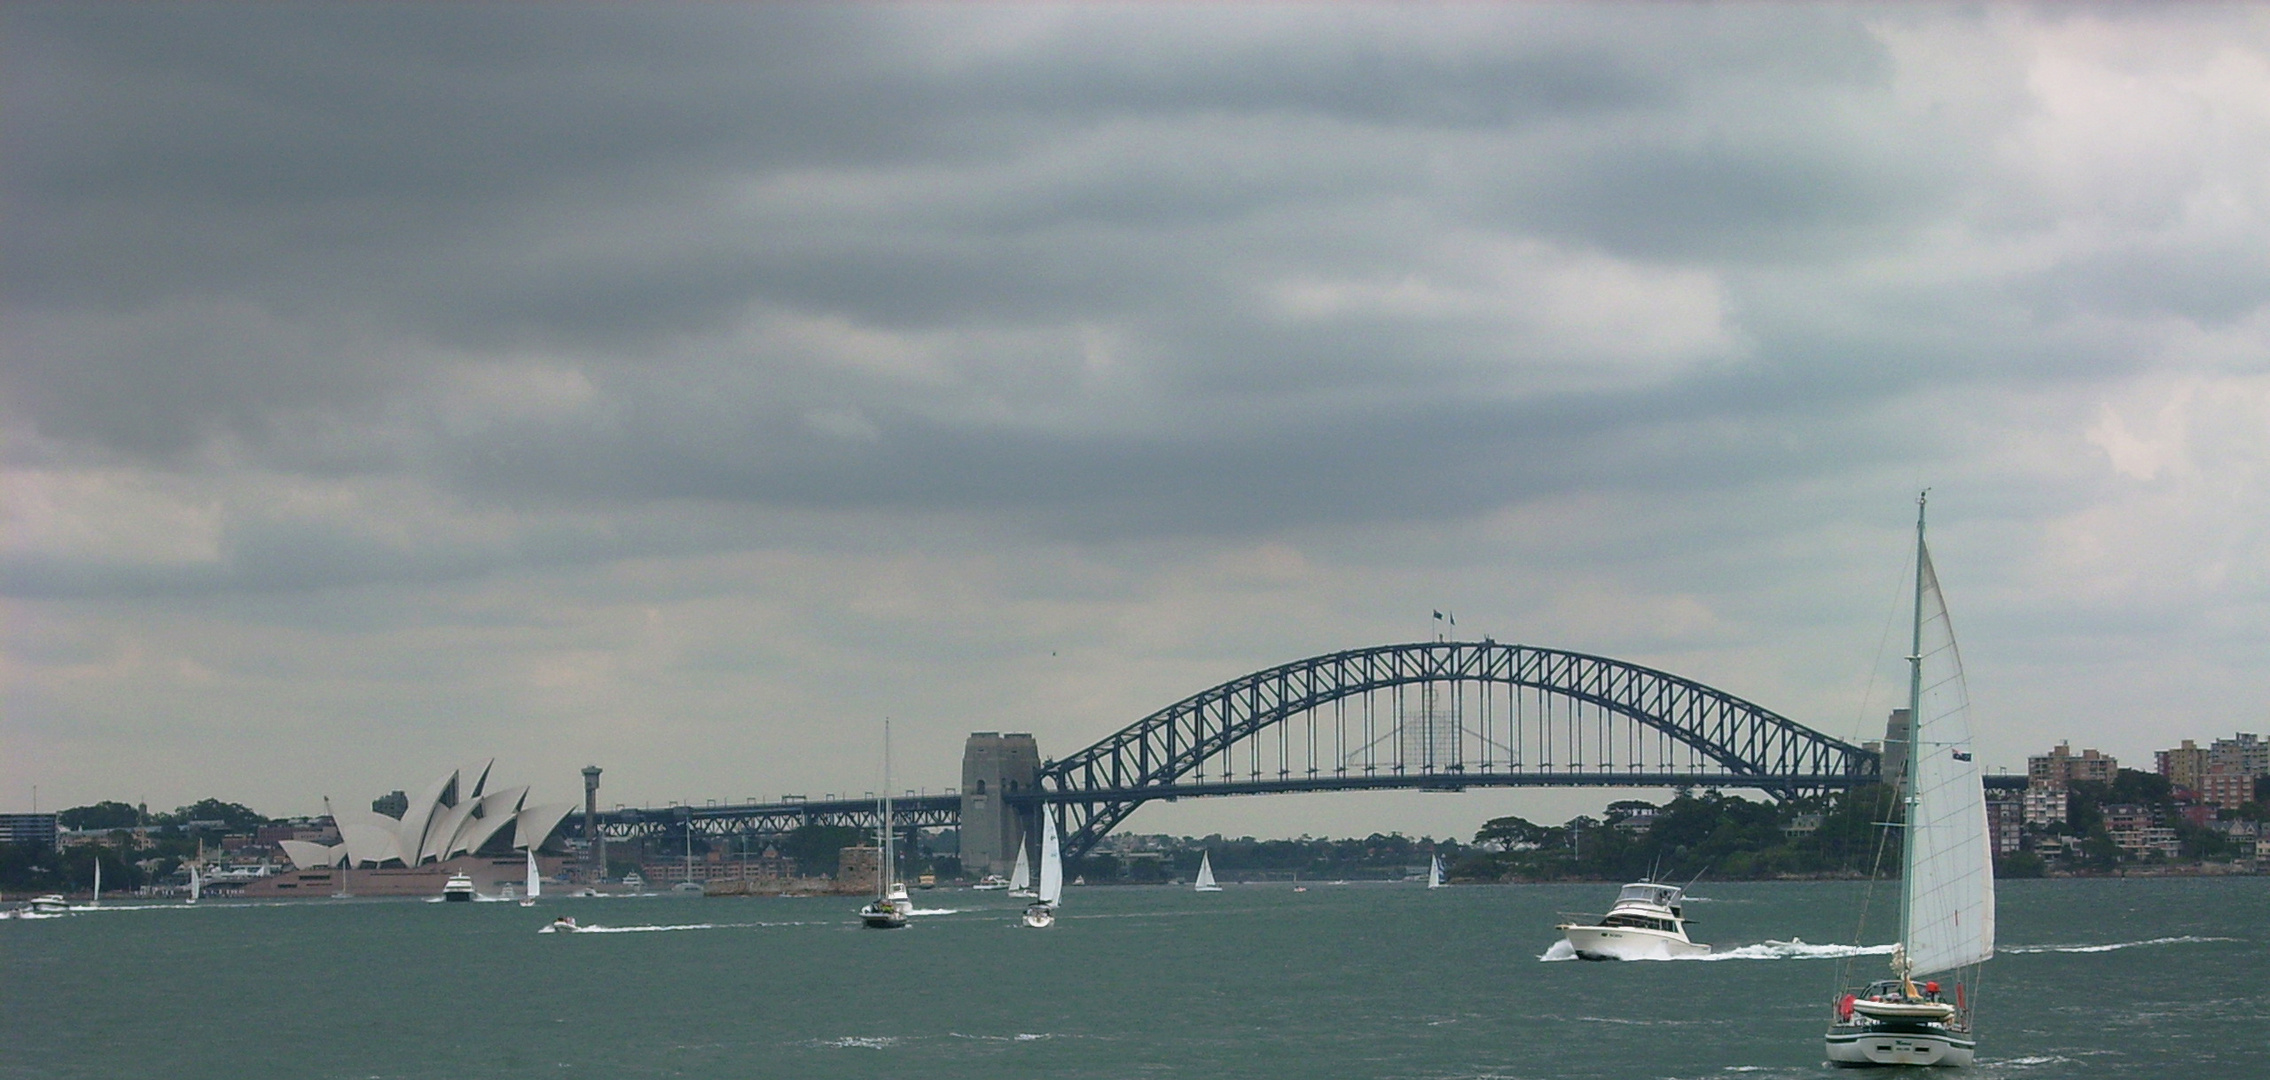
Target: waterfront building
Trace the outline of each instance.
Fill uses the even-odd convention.
[[[2072,754],[2067,743],[2060,742],[2048,754],[2028,757],[2028,775],[2030,783],[2053,783],[2063,788],[2077,781],[2111,783],[2118,770],[2117,759],[2093,749],[2085,749],[2078,757]]]
[[[2062,784],[2036,782],[2028,787],[2021,795],[2021,815],[2025,825],[2035,826],[2065,825],[2068,820],[2068,792]]]
[[[43,849],[51,849],[57,846],[58,834],[58,816],[54,813],[0,813],[0,843],[28,846]]]
[[[529,805],[527,786],[486,792],[493,759],[473,768],[453,771],[429,785],[399,819],[374,812],[332,807],[332,818],[341,840],[336,844],[286,838],[278,842],[292,862],[303,871],[324,867],[413,868],[473,855],[496,854],[518,848],[538,849],[573,808],[569,803]]]
[[[1994,797],[1986,803],[1990,835],[1993,843],[1993,852],[1996,857],[2020,850],[2023,834],[2024,817],[2022,800]]]

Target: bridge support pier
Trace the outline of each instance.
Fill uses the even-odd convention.
[[[1028,733],[975,732],[965,742],[961,788],[960,857],[966,874],[1007,874],[1014,863],[1018,849],[1024,843],[1028,824],[1008,797],[1035,790],[1041,762],[1035,739]]]

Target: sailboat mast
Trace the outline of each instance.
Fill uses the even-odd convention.
[[[1899,976],[1906,978],[1907,967],[1904,949],[1911,936],[1918,846],[1915,842],[1917,800],[1912,781],[1918,756],[1923,718],[1921,710],[1924,577],[1928,555],[1925,541],[1926,491],[1918,494],[1918,506],[1911,644],[1909,656],[1910,674],[1906,744],[1898,792],[1903,806],[1901,916],[1900,944],[1903,951],[1896,963]]]
[[[892,820],[890,738],[890,720],[885,719],[885,733],[883,787],[881,803],[881,867],[879,873],[882,894],[887,897],[893,874],[894,853]]]

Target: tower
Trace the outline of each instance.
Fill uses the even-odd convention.
[[[607,866],[604,839],[598,828],[597,817],[597,795],[602,768],[592,764],[582,770],[585,790],[584,833],[587,843],[587,859],[589,863],[589,878],[594,881],[605,877]]]
[[[1011,868],[1026,832],[1019,808],[1011,805],[1008,798],[1035,790],[1040,763],[1036,742],[1030,733],[979,732],[970,734],[965,744],[961,793],[960,857],[966,873],[1004,874]]]

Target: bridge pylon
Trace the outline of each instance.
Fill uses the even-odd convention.
[[[1037,790],[1041,761],[1034,737],[1028,733],[974,732],[966,740],[962,766],[960,840],[960,856],[966,874],[1007,874],[1030,828],[1033,805],[1027,800]]]

